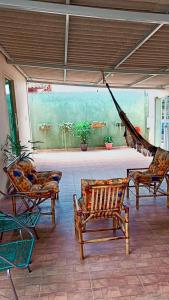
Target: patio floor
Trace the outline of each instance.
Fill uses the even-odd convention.
[[[40,238],[36,243],[31,266],[33,272],[28,274],[27,270],[13,270],[12,273],[17,291],[20,299],[29,300],[39,299],[50,300],[105,300],[109,299],[130,300],[134,300],[169,299],[169,212],[166,206],[166,199],[162,197],[155,200],[151,198],[140,200],[140,209],[136,212],[134,197],[131,195],[130,204],[130,222],[131,254],[127,257],[125,254],[125,245],[123,240],[84,246],[86,257],[84,261],[80,261],[79,250],[79,246],[75,239],[74,234],[72,194],[77,193],[80,197],[80,178],[92,178],[103,179],[115,177],[124,177],[126,174],[126,168],[133,167],[147,167],[152,158],[146,157],[138,153],[134,149],[120,148],[116,148],[111,151],[99,150],[84,152],[77,151],[63,152],[59,151],[43,152],[35,154],[35,161],[39,170],[57,169],[63,171],[63,177],[60,183],[60,198],[56,205],[56,226],[53,230],[51,223],[50,216],[42,216],[39,224],[37,228]],[[8,280],[2,271],[0,277],[0,299],[12,299],[12,294]],[[45,206],[48,205],[46,201]]]

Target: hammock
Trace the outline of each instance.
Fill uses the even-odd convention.
[[[148,142],[147,140],[143,138],[141,134],[139,134],[119,105],[114,96],[110,88],[108,83],[106,81],[106,87],[107,87],[115,105],[123,124],[125,127],[125,131],[124,136],[126,140],[127,146],[134,148],[139,152],[146,156],[148,155],[150,156],[154,156],[156,152],[157,149],[158,148]]]

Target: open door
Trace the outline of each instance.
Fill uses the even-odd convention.
[[[12,139],[15,143],[18,143],[19,141],[19,133],[17,123],[18,125],[17,119],[16,104],[15,99],[14,88],[14,84],[13,80],[5,79],[5,86],[6,98],[8,110],[9,125],[10,129],[10,135]]]

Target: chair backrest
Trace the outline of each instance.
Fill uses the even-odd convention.
[[[115,209],[116,210],[121,210],[124,199],[126,185],[122,184],[118,184],[116,185],[97,186],[93,186],[92,189],[91,201],[91,205],[90,209],[88,206],[88,209],[92,211],[107,210]]]
[[[110,179],[81,179],[81,193],[85,206],[90,208],[91,206],[92,187],[93,186],[104,186],[117,185],[119,186],[121,184],[125,185],[125,187],[127,186],[129,179],[127,178],[114,178]]]
[[[10,180],[12,184],[15,188],[17,191],[24,192],[28,191],[31,189],[32,185],[31,181],[26,177],[20,165],[19,164],[19,159],[17,159],[15,160],[3,169],[7,175]]]
[[[155,155],[153,160],[148,169],[148,173],[155,174],[153,175],[165,176],[165,175],[169,169],[169,152],[165,150],[158,147]]]
[[[83,203],[85,207],[88,211],[90,210],[94,210],[121,209],[121,208],[124,198],[125,191],[129,180],[128,178],[113,178],[115,179],[105,180],[92,180],[82,179],[81,184],[82,182],[82,193]]]

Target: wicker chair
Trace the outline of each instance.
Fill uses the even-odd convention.
[[[90,184],[86,185],[83,189],[81,198],[78,200],[76,195],[73,196],[74,204],[74,209],[75,231],[76,236],[80,244],[80,258],[83,259],[84,257],[84,252],[83,247],[85,243],[103,242],[113,240],[121,239],[125,239],[126,243],[126,253],[128,256],[129,252],[129,208],[123,204],[125,192],[128,182],[127,178],[109,180],[109,185],[107,180],[95,181],[95,184],[101,182],[102,182],[102,185],[97,185]],[[107,228],[91,229],[87,229],[87,224],[93,220],[102,219],[109,219],[111,218],[113,222],[113,226]],[[88,232],[105,231],[107,230],[113,230],[113,235],[105,238],[105,237],[88,240],[83,238],[83,234]],[[121,230],[122,234],[115,236],[116,230]],[[86,180],[81,180],[84,181],[86,182]]]
[[[139,209],[139,198],[148,197],[167,196],[167,206],[169,206],[169,178],[167,174],[169,170],[169,152],[158,147],[156,153],[152,162],[148,168],[141,168],[127,169],[127,176],[129,179],[129,183],[127,189],[127,197],[129,197],[129,192],[133,186],[135,188],[136,204],[136,208]],[[167,185],[167,190],[161,189],[161,185],[164,180],[165,179],[166,179]],[[146,193],[140,194],[140,188],[145,188],[149,191]],[[135,184],[134,185],[130,185],[130,181],[131,181]]]
[[[12,279],[10,270],[13,268],[17,268],[21,269],[23,268],[27,268],[30,273],[32,271],[31,270],[29,266],[35,242],[34,236],[28,228],[24,227],[24,225],[15,218],[14,217],[9,215],[5,215],[4,213],[0,212],[0,223],[5,217],[6,222],[9,222],[10,227],[12,222],[15,224],[11,227],[15,228],[20,229],[21,240],[14,241],[0,244],[0,271],[7,271],[7,276],[10,280],[10,281],[14,296],[14,299],[18,300],[19,299]],[[24,238],[23,237],[23,231],[27,232],[28,237]]]
[[[61,172],[57,174],[52,171],[46,172],[35,172],[32,168],[32,163],[28,160],[22,160],[20,161],[18,157],[17,159],[4,168],[4,170],[8,177],[11,183],[12,187],[12,192],[16,193],[21,196],[27,196],[31,198],[33,202],[32,209],[36,206],[49,199],[51,200],[51,212],[45,212],[42,214],[48,214],[52,215],[52,224],[55,225],[55,202],[58,197],[59,187],[58,183],[61,177]],[[15,196],[12,200],[14,214],[16,214],[16,199]]]

